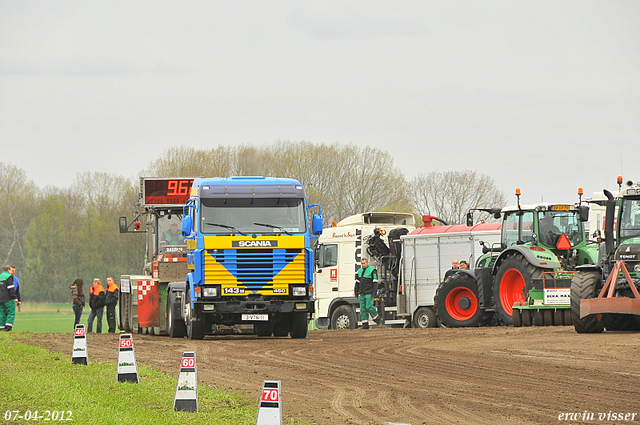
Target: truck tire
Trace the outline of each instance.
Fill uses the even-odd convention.
[[[604,323],[602,319],[602,315],[590,315],[581,319],[580,316],[580,300],[585,299],[596,298],[596,290],[602,279],[601,273],[596,271],[585,271],[576,273],[572,279],[570,296],[571,302],[571,318],[576,332],[581,333],[599,333],[603,331],[604,327]]]
[[[413,323],[413,327],[418,328],[425,328],[436,327],[437,320],[435,311],[429,307],[422,307],[417,309],[414,315]]]
[[[292,338],[307,338],[308,328],[307,312],[297,312],[293,314],[291,325],[291,329],[290,333]]]
[[[267,322],[262,322],[254,323],[254,330],[257,336],[260,337],[269,337],[273,334],[274,326],[272,322],[273,321],[265,321]]]
[[[287,337],[289,334],[291,327],[291,318],[289,317],[285,317],[275,324],[273,328],[273,335],[276,337]]]
[[[185,323],[181,315],[180,307],[180,303],[177,301],[175,292],[169,292],[167,299],[166,313],[167,315],[166,324],[167,334],[172,338],[182,338],[187,335]]]
[[[539,278],[542,274],[542,270],[532,265],[519,253],[512,253],[507,256],[500,266],[493,284],[493,291],[495,298],[495,308],[501,320],[507,325],[513,325],[512,312],[514,302],[520,302],[522,306],[527,299],[527,291],[532,288],[532,278]]]
[[[475,327],[487,325],[492,315],[486,312],[480,308],[476,281],[464,274],[456,274],[447,279],[439,285],[434,298],[438,316],[445,327]]]
[[[195,312],[191,309],[190,304],[190,288],[187,287],[185,293],[185,302],[186,308],[189,312],[185,321],[186,331],[187,337],[192,340],[200,340],[204,339],[205,333],[205,329],[204,322],[203,318],[199,318]]]
[[[333,314],[332,312],[330,326],[331,324],[331,329],[338,330],[351,329],[355,329],[357,325],[356,315],[354,310],[352,307],[343,305],[336,308]]]

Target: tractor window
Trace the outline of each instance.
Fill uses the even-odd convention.
[[[620,238],[623,240],[634,237],[640,237],[640,199],[631,199],[625,198],[622,202],[619,224],[620,222]]]
[[[319,257],[318,266],[319,268],[328,267],[332,267],[337,265],[337,260],[338,248],[337,244],[332,244],[328,245],[322,245],[319,250]]]
[[[533,218],[533,212],[529,211],[525,212],[514,211],[514,212],[505,213],[502,228],[502,243],[507,247],[517,244],[520,236],[522,242],[529,242],[533,240],[533,232],[532,228]],[[521,229],[521,233],[519,236],[519,229]]]
[[[578,210],[561,210],[559,211],[544,211],[540,213],[540,218],[539,231],[540,241],[544,246],[553,247],[557,245],[560,235],[565,234],[568,238],[572,246],[574,246],[582,242],[584,238],[583,232],[580,230],[582,226],[579,220]]]

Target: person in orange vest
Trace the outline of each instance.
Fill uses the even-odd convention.
[[[115,283],[113,277],[107,277],[107,282],[108,286],[106,292],[106,296],[105,303],[107,312],[108,333],[115,333],[116,329],[116,315],[115,311],[119,296],[119,288]]]
[[[97,324],[96,329],[97,333],[102,333],[102,320],[106,296],[104,288],[99,278],[94,278],[92,286],[90,290],[90,305],[91,311],[88,318],[87,327],[88,334],[92,332],[94,319],[97,317]]]

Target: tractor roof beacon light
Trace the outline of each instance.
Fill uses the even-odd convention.
[[[515,194],[517,198],[517,205],[518,209],[521,209],[520,204],[520,197],[521,193],[520,188],[516,188]]]
[[[584,193],[582,187],[579,187],[577,192],[579,196],[579,205],[581,205],[583,193]]]
[[[619,191],[621,191],[621,187],[623,180],[622,176],[618,176],[617,179],[617,183],[619,187]]]

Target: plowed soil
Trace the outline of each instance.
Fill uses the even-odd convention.
[[[137,362],[152,365],[172,376],[177,376],[182,351],[196,351],[199,385],[239,392],[257,404],[263,380],[281,380],[284,419],[295,418],[319,424],[380,424],[386,422],[444,425],[453,424],[480,424],[615,423],[605,417],[610,413],[636,413],[632,420],[614,421],[618,423],[640,423],[640,333],[606,332],[599,334],[577,334],[572,327],[566,327],[430,329],[380,329],[341,331],[310,331],[307,339],[259,338],[253,335],[225,335],[207,336],[203,341],[144,335],[133,335]],[[88,338],[90,361],[117,362],[117,334],[91,334]],[[27,342],[55,351],[72,352],[72,338],[67,334],[37,334]],[[560,413],[594,413],[593,420],[558,420]]]

